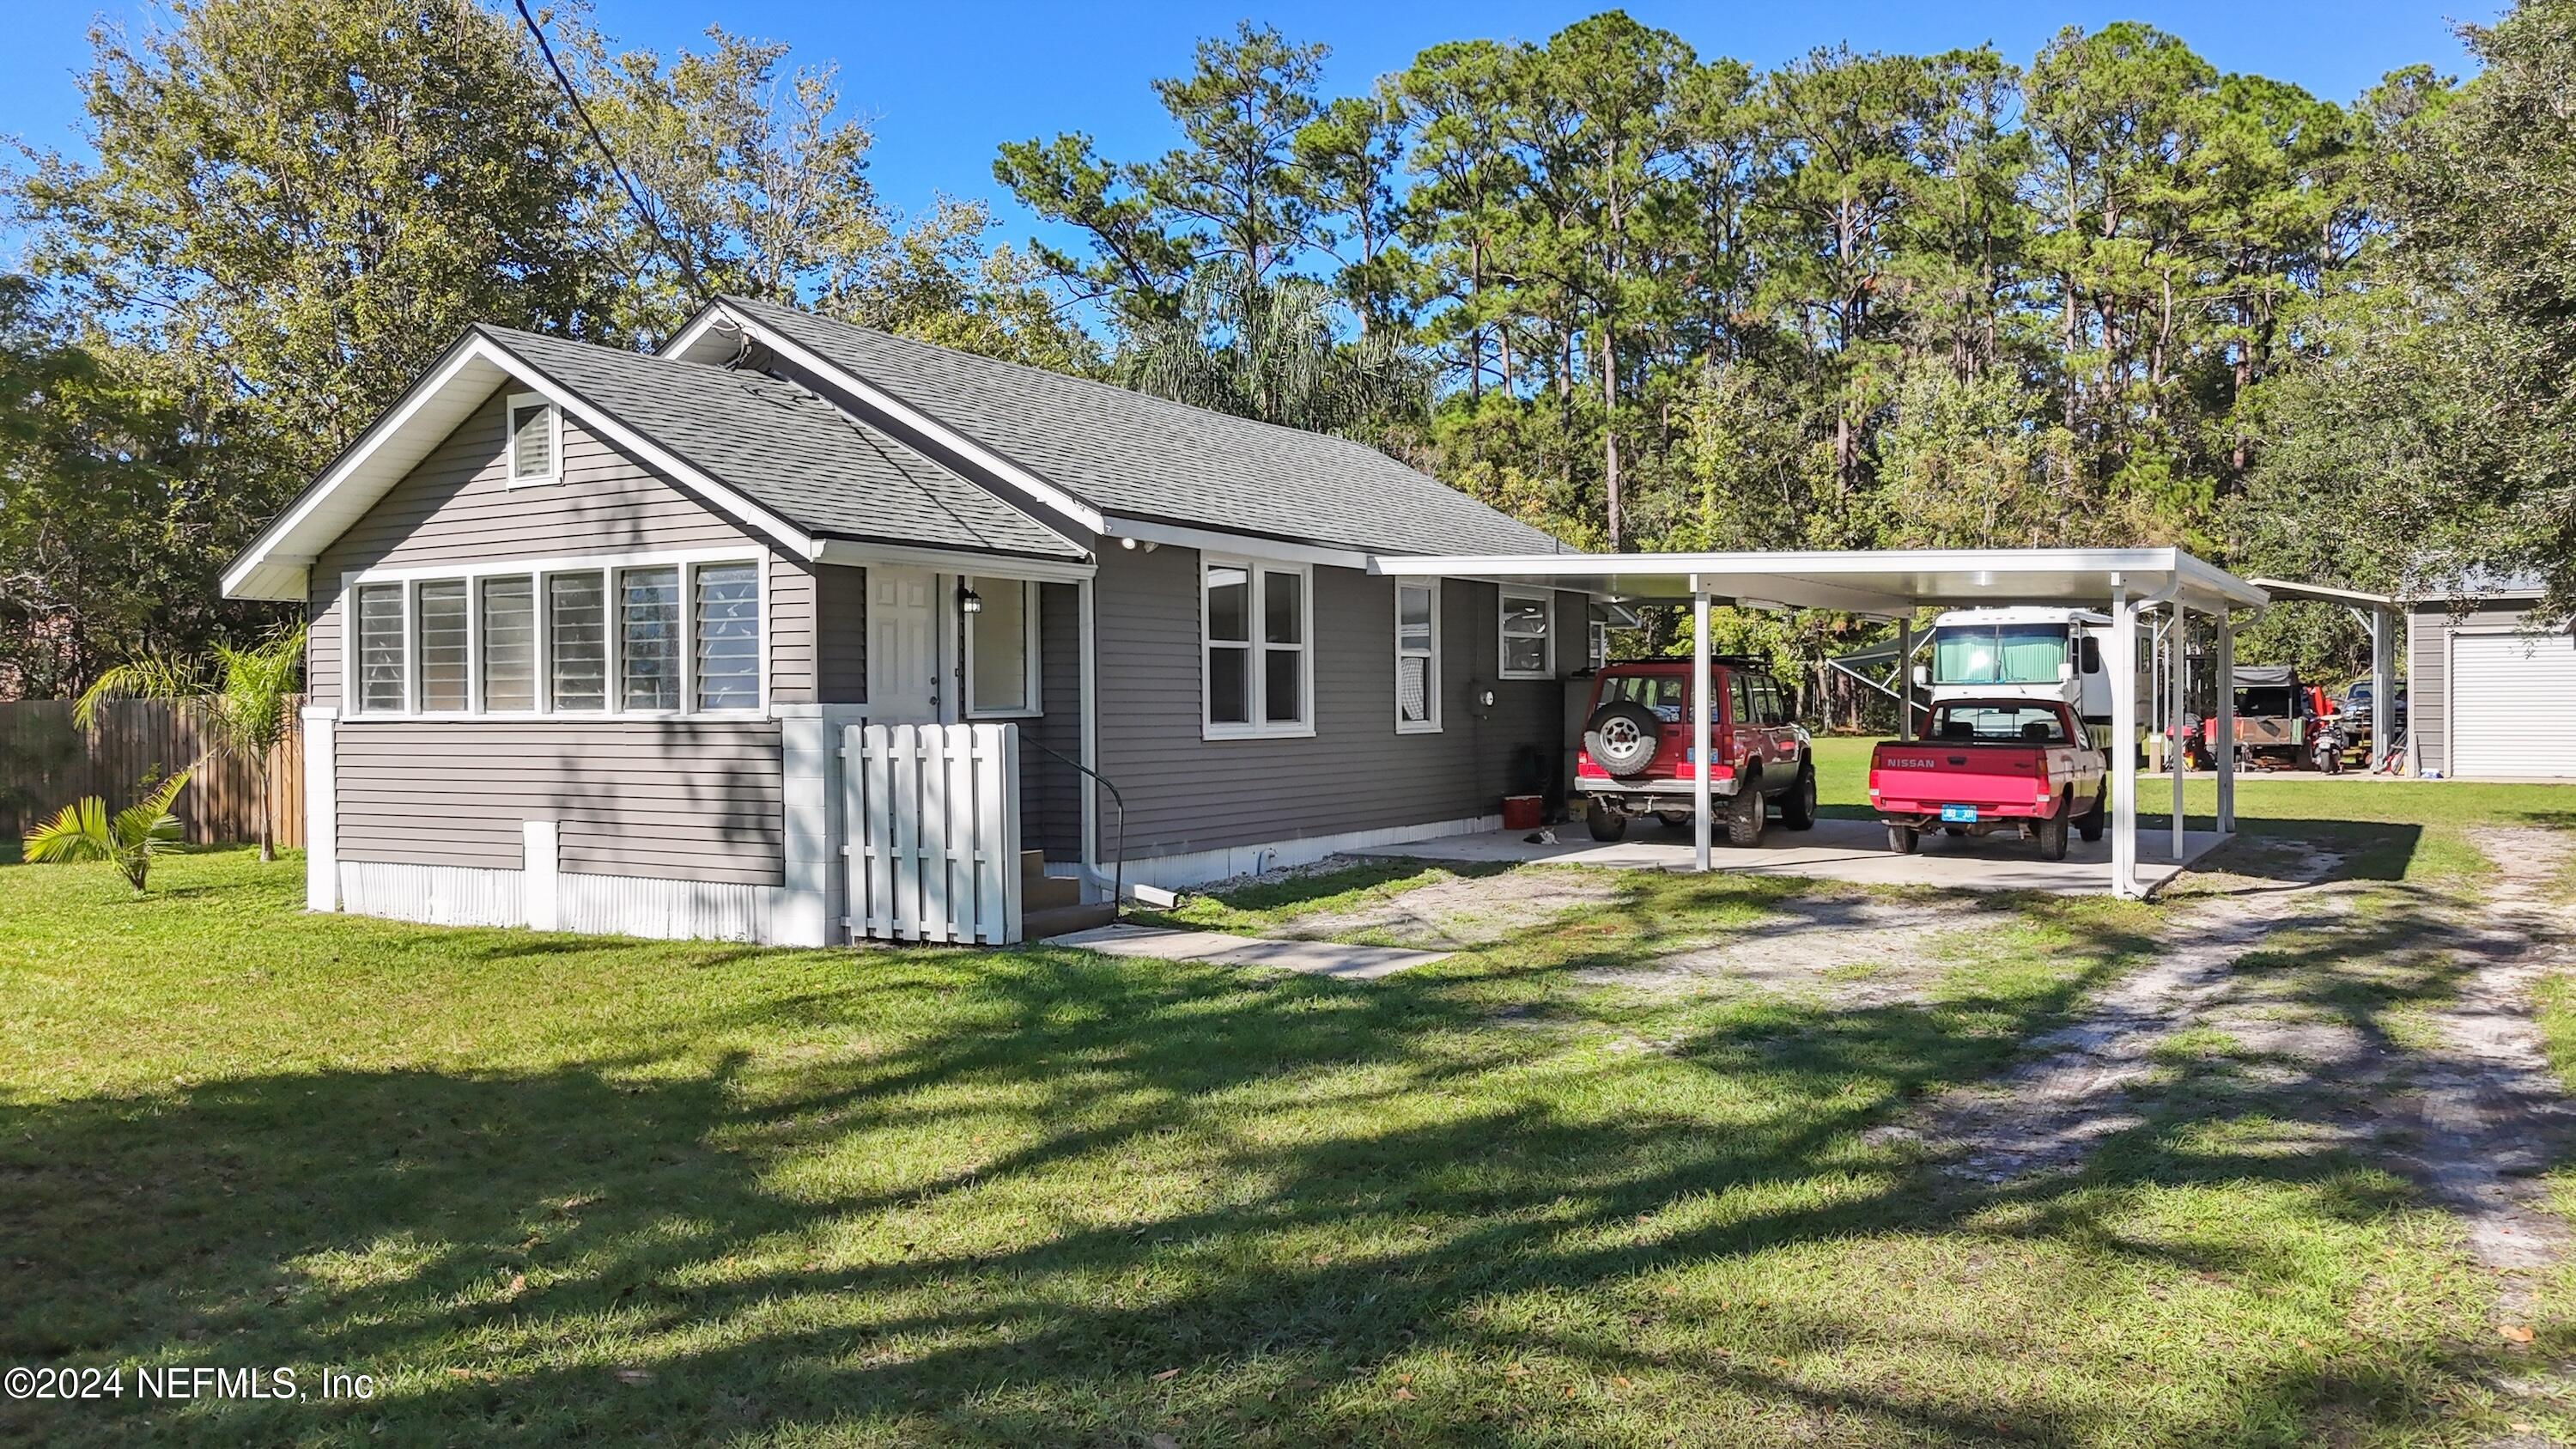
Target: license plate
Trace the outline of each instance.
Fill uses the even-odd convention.
[[[1942,821],[1949,823],[1976,823],[1978,819],[1978,811],[1974,805],[1947,804],[1942,807],[1940,814]]]

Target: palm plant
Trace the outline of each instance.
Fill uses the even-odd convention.
[[[143,893],[152,861],[178,841],[182,828],[170,808],[190,776],[183,770],[165,779],[149,796],[111,817],[102,798],[91,795],[75,802],[30,832],[23,841],[23,858],[30,863],[108,862],[116,866],[136,894]]]
[[[167,703],[192,720],[209,742],[208,752],[240,760],[252,773],[259,802],[259,847],[261,861],[275,860],[269,786],[273,753],[291,726],[290,702],[298,685],[306,632],[300,623],[265,642],[246,649],[215,645],[212,670],[163,657],[151,657],[110,668],[77,700],[74,721],[84,730],[91,728],[101,702],[123,696]]]
[[[1312,431],[1346,433],[1395,417],[1419,415],[1429,407],[1430,373],[1418,354],[1382,330],[1344,339],[1337,325],[1339,303],[1328,287],[1313,279],[1291,276],[1267,282],[1234,265],[1210,264],[1194,274],[1173,315],[1140,324],[1121,347],[1116,362],[1121,382],[1140,391],[1235,415]]]

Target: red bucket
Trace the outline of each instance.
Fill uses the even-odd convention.
[[[1536,795],[1515,795],[1502,798],[1502,826],[1508,830],[1524,831],[1539,829],[1543,823],[1543,797]]]

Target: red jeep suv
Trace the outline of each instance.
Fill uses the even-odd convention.
[[[1622,839],[1631,817],[1652,813],[1668,825],[1685,825],[1693,818],[1696,762],[1691,759],[1690,661],[1661,659],[1608,664],[1596,676],[1576,771],[1575,790],[1586,798],[1586,821],[1596,841]],[[1808,732],[1792,718],[1787,695],[1761,660],[1743,656],[1720,656],[1711,666],[1717,708],[1712,721],[1711,794],[1730,846],[1758,845],[1771,804],[1789,830],[1808,830],[1816,819],[1816,786]]]

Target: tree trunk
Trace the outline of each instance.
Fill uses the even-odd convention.
[[[1604,407],[1605,483],[1609,550],[1620,552],[1623,533],[1623,502],[1621,468],[1615,423],[1617,401],[1615,344],[1610,326],[1605,319],[1602,331],[1601,371]]]
[[[270,768],[265,754],[253,770],[254,788],[258,791],[259,845],[259,857],[262,863],[272,863],[275,859]]]

